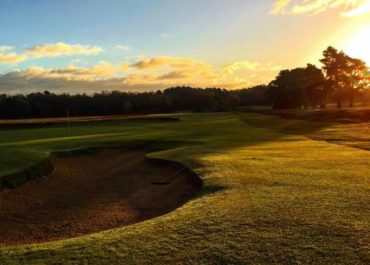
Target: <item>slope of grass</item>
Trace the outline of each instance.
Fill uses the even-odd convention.
[[[32,153],[41,154],[56,150],[70,149],[105,144],[123,144],[132,141],[158,141],[165,146],[167,141],[171,141],[172,149],[150,153],[150,156],[178,161],[191,167],[204,181],[204,189],[196,198],[180,208],[166,215],[137,224],[78,238],[41,244],[0,248],[0,264],[252,264],[274,263],[279,264],[368,264],[370,260],[370,209],[369,184],[370,155],[369,151],[313,140],[300,133],[288,134],[267,128],[260,128],[252,126],[257,118],[260,123],[279,124],[285,120],[251,114],[187,114],[179,116],[183,121],[175,123],[153,123],[149,122],[121,123],[106,123],[102,126],[79,125],[72,128],[70,135],[66,135],[64,128],[47,128],[0,132],[0,161],[8,165],[5,171],[1,166],[0,173],[14,171],[31,162]],[[301,130],[314,131],[310,122],[304,122]],[[21,162],[12,163],[19,153]],[[190,142],[184,144],[175,141]]]
[[[267,128],[283,133],[304,135],[315,140],[319,140],[353,147],[366,150],[370,150],[370,122],[345,123],[347,124],[340,123],[311,121],[293,119],[279,118],[269,115],[265,115],[262,120],[261,115],[247,115],[246,118],[242,118],[247,123],[256,127]]]

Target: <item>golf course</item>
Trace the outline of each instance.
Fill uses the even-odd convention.
[[[76,1],[24,0],[0,1],[0,265],[292,265],[370,265],[370,0],[102,0]]]
[[[370,264],[370,123],[364,122],[351,124],[281,118],[277,116],[242,112],[188,113],[149,115],[133,119],[94,120],[86,122],[78,120],[68,125],[64,122],[42,124],[38,123],[33,126],[4,126],[0,131],[0,219],[0,264],[263,264]]]

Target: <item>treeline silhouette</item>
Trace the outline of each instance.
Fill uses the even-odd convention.
[[[186,87],[173,87],[163,91],[135,93],[117,91],[97,93],[93,95],[79,94],[75,95],[63,94],[54,94],[47,91],[43,93],[34,93],[27,95],[0,95],[0,119],[45,117],[61,117],[66,115],[67,111],[73,116],[112,115],[143,113],[162,113],[178,111],[212,112],[219,111],[230,111],[236,107],[260,105],[271,105],[276,109],[297,108],[325,108],[328,103],[336,102],[338,108],[343,107],[343,102],[347,101],[349,106],[353,106],[356,99],[365,102],[370,102],[370,95],[368,69],[363,61],[349,57],[343,52],[339,51],[332,47],[328,47],[324,52],[321,61],[323,65],[321,69],[314,65],[309,64],[305,67],[288,70],[282,70],[275,79],[268,85],[262,85],[246,89],[234,90],[228,90],[217,88],[209,88],[205,89]]]
[[[76,95],[62,94],[57,95],[46,91],[43,93],[34,93],[27,95],[0,95],[0,119],[26,118],[41,117],[61,117],[66,116],[67,111],[73,116],[110,115],[130,114],[139,113],[162,113],[178,111],[212,112],[219,111],[229,111],[238,106],[243,102],[253,103],[252,99],[256,93],[252,93],[254,90],[229,91],[224,89],[214,88],[209,88],[205,89],[186,87],[174,87],[162,91],[138,93],[119,92],[119,91],[97,93],[93,95],[80,94]],[[261,98],[255,103],[263,103]]]

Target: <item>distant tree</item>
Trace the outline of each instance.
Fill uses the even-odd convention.
[[[47,117],[64,117],[68,108],[71,116],[102,115],[116,115],[128,113],[159,113],[177,111],[195,111],[199,112],[210,111],[229,111],[240,104],[240,100],[237,94],[233,91],[217,88],[206,88],[206,89],[186,87],[177,87],[167,89],[164,91],[132,93],[117,91],[96,93],[92,95],[80,94],[75,95],[63,94],[57,95],[50,92],[38,93],[32,93],[26,96],[24,95],[0,95],[0,117],[5,119],[10,118]]]

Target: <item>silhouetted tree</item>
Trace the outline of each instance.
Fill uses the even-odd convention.
[[[342,107],[342,103],[344,95],[348,95],[351,107],[353,106],[354,98],[359,91],[365,87],[365,79],[364,77],[367,70],[366,64],[361,60],[352,58],[347,55],[342,51],[340,51],[330,46],[323,52],[323,57],[320,61],[323,65],[323,69],[325,72],[327,80],[332,84],[336,92],[337,105],[338,109]]]
[[[337,107],[340,108],[342,107],[343,90],[346,84],[345,72],[347,66],[346,62],[347,60],[346,56],[343,52],[339,52],[338,50],[333,47],[329,46],[323,53],[323,57],[320,61],[323,65],[323,69],[329,82],[333,85],[336,91],[337,96]]]
[[[274,108],[299,108],[303,107],[306,108],[310,106],[315,107],[319,105],[322,107],[326,104],[325,99],[328,92],[328,84],[321,70],[313,65],[309,64],[304,68],[297,68],[290,70],[282,70],[276,78],[269,85],[267,93],[272,101]]]
[[[321,109],[326,107],[326,101],[327,95],[330,91],[331,85],[329,81],[327,81],[321,69],[317,68],[315,65],[309,64],[303,71],[302,75],[302,79],[303,99],[303,103],[304,107],[312,107],[314,108],[319,105]]]
[[[356,95],[360,94],[363,90],[367,88],[368,84],[368,81],[366,77],[366,73],[368,69],[365,62],[359,59],[348,57],[349,69],[349,85],[348,89],[349,99],[350,100],[349,107],[353,107],[354,103],[354,99]]]

